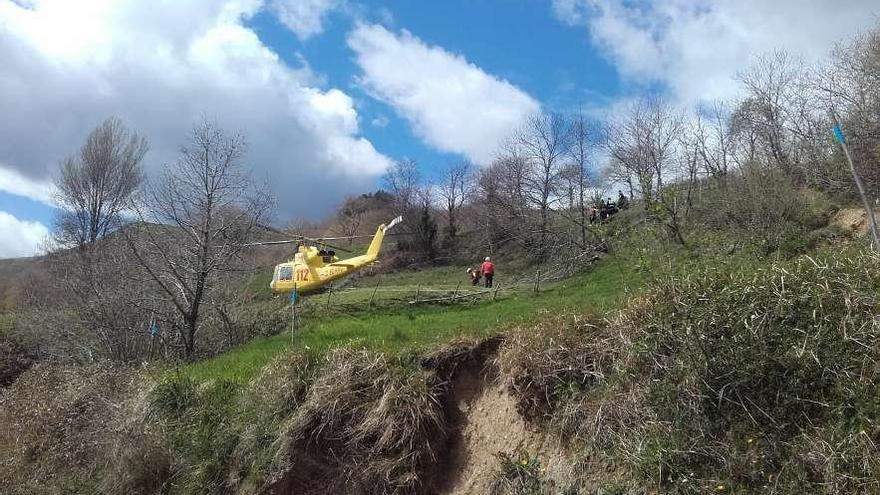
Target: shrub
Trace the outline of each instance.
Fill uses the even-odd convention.
[[[777,169],[751,164],[746,166],[737,174],[729,176],[723,183],[710,183],[711,188],[695,203],[694,214],[698,223],[711,229],[732,233],[751,240],[763,254],[779,252],[786,257],[804,253],[810,247],[808,233],[827,224],[830,216],[831,206],[827,199],[819,193],[798,187],[789,176]]]
[[[490,486],[489,495],[543,495],[551,493],[542,476],[542,469],[538,459],[521,451],[511,454],[500,452],[495,454],[500,464],[499,471]]]
[[[714,267],[657,281],[648,296],[625,311],[612,328],[622,352],[615,371],[628,388],[644,390],[644,419],[624,430],[610,423],[613,450],[646,477],[672,491],[697,493],[733,486],[746,491],[765,489],[768,485],[824,493],[877,491],[880,487],[880,460],[873,440],[880,432],[874,425],[880,416],[880,365],[880,329],[876,289],[880,284],[880,258],[871,254],[839,255],[821,259],[806,258],[751,270]]]
[[[0,336],[0,388],[9,386],[23,373],[33,364],[33,358],[23,349],[13,341]]]

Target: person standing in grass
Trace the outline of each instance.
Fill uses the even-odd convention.
[[[485,288],[491,288],[493,283],[494,271],[494,265],[491,261],[490,257],[486,257],[484,261],[481,266],[481,270],[483,275],[485,279]]]

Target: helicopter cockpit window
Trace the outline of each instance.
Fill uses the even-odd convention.
[[[282,266],[279,270],[279,280],[286,281],[292,280],[293,276],[293,268],[290,266]]]

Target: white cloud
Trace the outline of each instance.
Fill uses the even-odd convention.
[[[194,0],[187,2],[145,2],[137,0],[34,0],[28,9],[8,0],[0,0],[0,58],[3,67],[0,79],[0,136],[0,162],[3,166],[0,183],[13,172],[24,179],[2,189],[32,197],[41,195],[32,184],[46,184],[62,158],[75,152],[91,129],[108,116],[115,115],[151,141],[146,163],[150,174],[172,161],[192,125],[205,115],[229,130],[243,132],[250,144],[247,160],[258,180],[266,179],[278,197],[282,218],[319,216],[326,213],[342,196],[369,188],[391,162],[359,134],[359,118],[352,98],[338,89],[322,89],[308,67],[290,68],[244,23],[264,5],[262,0]]]
[[[4,211],[0,211],[0,259],[35,255],[39,253],[42,245],[49,235],[49,229],[41,223],[21,220]]]
[[[362,72],[359,81],[371,94],[393,106],[398,113],[409,122],[418,136],[428,144],[438,150],[463,154],[475,162],[486,163],[493,158],[498,144],[529,114],[539,110],[539,104],[525,92],[504,80],[487,73],[461,56],[447,51],[440,47],[428,45],[405,30],[396,35],[380,25],[361,24],[349,35],[348,44],[356,54],[356,61]]]
[[[569,24],[587,26],[592,40],[604,53],[625,79],[639,83],[664,83],[675,97],[683,101],[695,101],[729,97],[736,94],[735,73],[749,66],[754,56],[782,48],[810,62],[824,57],[836,41],[849,36],[877,21],[876,15],[880,10],[875,0],[842,0],[835,2],[823,0],[685,0],[641,1],[607,0],[554,0],[553,9],[558,18]]]
[[[54,206],[53,196],[55,189],[53,184],[47,180],[34,180],[9,167],[4,166],[0,162],[0,191],[4,191],[13,194],[31,199],[46,204],[50,206]]]
[[[323,32],[325,19],[327,15],[333,11],[341,8],[344,4],[342,0],[272,0],[270,6],[281,22],[293,32],[301,40],[306,40]]]

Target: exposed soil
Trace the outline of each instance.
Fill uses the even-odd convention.
[[[867,220],[867,216],[864,209],[856,208],[848,208],[839,210],[833,217],[830,223],[835,226],[847,232],[858,234],[867,234],[868,230]]]
[[[434,482],[428,493],[442,495],[489,494],[491,482],[497,477],[500,464],[498,453],[511,454],[520,453],[539,457],[548,479],[565,479],[572,464],[556,441],[529,425],[517,410],[517,402],[507,389],[499,385],[494,360],[501,340],[482,344],[474,353],[475,359],[462,362],[450,377],[450,392],[447,404],[447,413],[451,430],[450,440],[444,458],[439,460]]]
[[[435,371],[447,384],[443,407],[449,435],[448,442],[429,471],[425,473],[421,493],[437,495],[487,494],[500,466],[498,453],[513,454],[520,453],[539,458],[548,480],[564,480],[569,478],[572,462],[554,439],[536,430],[518,413],[515,398],[498,383],[494,361],[502,341],[497,338],[487,340],[475,346],[451,348],[425,359],[422,365]],[[287,472],[267,485],[264,494],[318,494],[333,493],[333,470],[320,460],[309,466],[302,465],[310,456],[305,452],[292,452],[298,464],[297,473]]]
[[[490,485],[497,475],[499,466],[498,453],[514,454],[520,452],[539,458],[552,477],[559,475],[569,464],[563,461],[560,450],[544,435],[530,428],[516,411],[516,401],[508,392],[497,385],[486,383],[485,376],[481,387],[470,402],[458,402],[458,406],[462,408],[462,421],[457,444],[452,446],[448,477],[437,493],[447,495],[483,494],[489,492]]]

